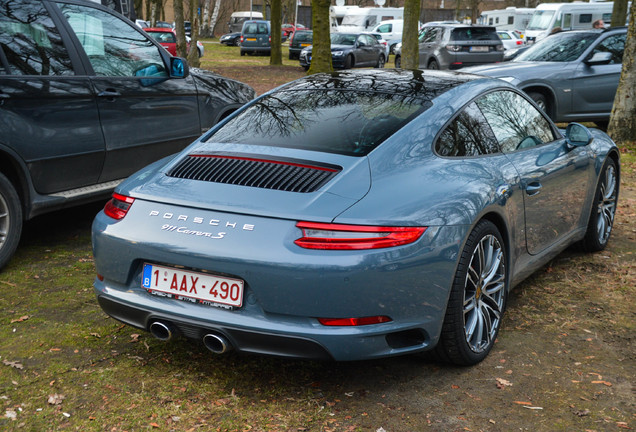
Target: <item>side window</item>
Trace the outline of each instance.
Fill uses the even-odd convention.
[[[489,124],[503,152],[507,153],[553,141],[556,139],[549,123],[537,109],[523,97],[511,91],[499,91],[490,93],[479,99],[477,103]]]
[[[591,23],[592,21],[592,14],[581,14],[579,18],[579,23]]]
[[[429,43],[435,41],[439,32],[439,28],[430,28],[426,33],[423,39],[423,42]]]
[[[473,102],[466,107],[444,130],[437,139],[435,146],[435,150],[439,155],[451,157],[476,156],[497,153],[499,150],[497,141],[484,116],[475,103]]]
[[[63,13],[84,49],[96,74],[100,76],[151,76],[155,77],[168,76],[163,60],[158,49],[148,38],[136,31],[124,21],[113,14],[89,7],[69,4],[60,4]]]
[[[364,35],[360,35],[357,40],[358,46],[362,47],[368,45],[366,37]]]
[[[379,28],[378,26],[378,32],[381,33],[387,33],[391,32],[392,26],[391,24],[387,24],[383,25],[382,24]]]
[[[610,36],[599,43],[594,49],[591,54],[592,55],[598,52],[608,52],[612,54],[611,64],[621,64],[625,47],[626,34],[620,34],[618,35]]]
[[[0,0],[0,72],[11,75],[65,76],[74,74],[70,58],[58,32],[48,13],[41,3],[29,0],[16,1]]]

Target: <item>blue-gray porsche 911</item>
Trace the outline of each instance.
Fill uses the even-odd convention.
[[[430,351],[443,360],[467,366],[481,361],[492,348],[500,328],[509,290],[568,246],[576,243],[585,251],[603,250],[609,240],[617,203],[619,179],[619,151],[605,133],[573,123],[561,131],[521,91],[501,80],[465,74],[434,71],[363,71],[312,75],[287,84],[254,100],[177,155],[148,166],[120,185],[93,224],[93,240],[97,277],[94,285],[99,303],[108,315],[166,341],[177,334],[202,341],[212,352],[236,351],[315,359],[356,360]]]

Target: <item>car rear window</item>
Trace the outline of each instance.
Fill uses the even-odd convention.
[[[301,42],[311,42],[313,38],[313,33],[309,32],[297,32],[295,36],[293,37],[294,41]]]
[[[274,93],[259,100],[236,117],[231,120],[209,138],[207,142],[244,144],[303,149],[356,156],[364,156],[413,118],[431,106],[430,101],[398,93],[369,92],[330,90],[293,90]]]
[[[499,41],[499,38],[496,33],[495,29],[484,28],[480,28],[468,27],[466,28],[456,28],[452,30],[450,40],[453,41],[467,41],[488,40]]]

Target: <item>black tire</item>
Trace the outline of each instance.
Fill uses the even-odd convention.
[[[377,64],[376,63],[375,68],[384,68],[385,62],[385,58],[383,54],[380,54]]]
[[[550,115],[549,110],[550,108],[547,99],[543,94],[536,92],[529,92],[528,95],[546,114]]]
[[[396,55],[395,58],[395,68],[401,68],[401,55]]]
[[[582,250],[588,252],[594,252],[603,250],[607,246],[612,230],[617,204],[619,189],[619,177],[615,161],[608,157],[601,172],[596,190],[586,233],[584,238],[579,245]]]
[[[348,69],[352,68],[353,64],[353,57],[350,55],[348,55],[345,60],[344,65],[344,69]]]
[[[22,210],[19,198],[11,182],[2,174],[0,174],[0,269],[4,268],[14,254],[20,239],[22,227]]]
[[[440,68],[439,63],[435,60],[431,60],[428,64],[427,69],[435,70],[439,70]]]
[[[240,53],[241,56],[244,56],[245,55],[245,51],[241,50]]]
[[[594,122],[596,126],[596,127],[606,132],[609,125],[609,121],[596,121]]]
[[[469,366],[481,362],[488,354],[494,345],[502,320],[507,297],[508,279],[505,245],[498,228],[491,221],[483,220],[475,226],[470,234],[460,257],[452,287],[440,338],[433,354],[439,359],[459,365]]]
[[[305,71],[308,71],[310,67],[311,66],[302,66]]]

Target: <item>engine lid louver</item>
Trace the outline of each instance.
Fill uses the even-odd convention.
[[[278,159],[270,158],[266,159],[256,156],[203,153],[199,154],[195,153],[185,157],[166,174],[171,177],[211,182],[303,193],[314,192],[341,171],[341,167],[330,165],[291,159]]]

